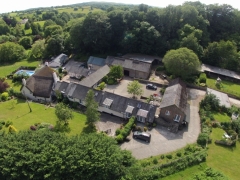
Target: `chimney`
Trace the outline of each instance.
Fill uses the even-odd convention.
[[[55,84],[58,82],[56,81],[60,81],[59,80],[55,72],[53,72],[54,85]]]
[[[23,86],[26,86],[26,81],[23,77],[22,82]]]

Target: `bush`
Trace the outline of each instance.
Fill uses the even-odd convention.
[[[202,146],[206,146],[207,142],[208,142],[209,136],[207,133],[200,133],[197,140],[197,143]]]
[[[199,77],[199,83],[205,83],[206,84],[207,77],[205,73],[201,73]]]
[[[182,153],[181,155],[181,152],[177,152],[176,156],[177,155],[179,157],[181,157]]]
[[[144,127],[144,131],[146,132],[147,131],[147,127]]]
[[[169,159],[172,159],[172,155],[170,154],[171,155],[167,155],[165,156]]]
[[[1,119],[0,124],[5,125],[5,121],[3,119],[2,121]]]
[[[158,66],[156,69],[157,72],[162,71],[166,70],[165,69],[165,67],[163,66]]]
[[[32,125],[31,127],[30,125],[30,129],[34,131],[37,130],[37,127]]]
[[[155,157],[153,160],[154,165],[155,164],[159,163],[158,162],[158,161]]]
[[[160,91],[161,94],[164,95],[166,88],[161,88]]]
[[[164,159],[165,156],[163,155],[161,155],[161,159]]]
[[[115,139],[118,141],[116,142],[120,142],[118,143],[122,142],[121,138],[122,136],[123,140],[129,135],[133,126],[135,122],[135,117],[131,117],[128,122],[121,130],[119,128],[119,130],[117,129],[115,133],[118,131],[120,131],[120,132]],[[118,137],[119,136],[121,137]]]
[[[17,130],[14,126],[10,125],[9,126],[9,133],[16,133],[17,131]]]
[[[123,138],[124,139],[122,135],[120,134],[116,136],[115,139],[118,143],[119,143],[123,142]]]
[[[1,94],[1,99],[4,101],[8,100],[9,95],[8,92],[5,92]]]
[[[101,82],[98,86],[99,90],[103,90],[106,86],[106,83],[105,82]]]
[[[12,121],[8,121],[5,123],[5,127],[8,127],[13,124]]]
[[[1,123],[0,126],[0,131],[2,129],[3,125]]]

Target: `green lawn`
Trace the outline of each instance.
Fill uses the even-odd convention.
[[[240,84],[235,83],[233,82],[222,80],[221,86],[220,89],[216,87],[216,79],[208,78],[207,79],[207,85],[208,87],[216,90],[220,90],[220,91],[235,95],[239,97],[240,97]]]
[[[240,143],[238,142],[237,141],[236,147],[230,148],[217,145],[213,142],[216,140],[220,140],[221,139],[224,132],[224,130],[217,128],[213,128],[212,131],[211,136],[212,140],[212,144],[209,144],[208,147],[209,147],[207,159],[207,165],[221,172],[227,176],[232,180],[238,180],[239,178],[239,173],[240,153]]]
[[[227,122],[231,120],[231,119],[226,113],[222,113],[218,112],[219,113],[214,113],[214,115],[213,115],[215,120],[219,122]]]
[[[23,60],[12,64],[2,65],[0,67],[0,77],[5,77],[15,70],[19,68],[21,66],[36,66],[36,67],[41,63],[38,61],[31,61]]]
[[[0,102],[0,120],[11,121],[13,122],[13,126],[19,131],[20,130],[27,130],[35,123],[43,123],[41,122],[49,123],[55,125],[57,119],[55,115],[55,109],[50,107],[51,108],[44,106],[46,105],[31,102],[30,105],[32,109],[32,111],[30,114],[29,109],[27,103],[23,100],[9,100],[11,101],[4,102]],[[69,121],[70,132],[69,135],[74,135],[79,134],[83,131],[86,131],[87,128],[85,122],[86,124],[86,116],[82,114],[75,112],[74,113],[74,117],[73,119]]]
[[[161,178],[161,180],[187,180],[192,178],[194,174],[196,174],[204,171],[207,167],[206,163],[201,163],[201,164],[190,167],[186,169],[185,170],[174,174],[166,177],[165,178]]]
[[[74,11],[74,8],[70,7],[72,8],[59,8],[57,9],[59,13],[65,12],[72,13],[80,13],[89,14],[87,13],[91,12],[91,7],[89,6],[84,6],[86,7],[82,7],[84,8],[83,11],[81,7],[80,9],[79,7],[77,11]],[[92,12],[102,11],[103,10],[99,9],[93,8]]]

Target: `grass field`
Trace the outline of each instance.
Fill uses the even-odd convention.
[[[232,119],[225,113],[223,113],[217,112],[219,113],[214,113],[213,115],[215,120],[219,122],[228,122]]]
[[[224,132],[224,130],[217,128],[213,128],[211,135],[212,140],[212,144],[209,144],[208,147],[209,147],[207,159],[207,165],[221,172],[227,176],[232,180],[238,180],[239,178],[239,172],[240,152],[240,143],[238,142],[237,141],[236,147],[230,148],[217,145],[213,142],[216,140],[220,140],[221,139]]]
[[[228,81],[222,80],[222,81],[220,89],[217,88],[215,82],[216,84],[216,79],[208,78],[207,79],[207,85],[208,87],[216,90],[220,90],[220,91],[235,95],[239,97],[240,97],[240,85],[236,83]]]
[[[205,163],[201,163],[201,164],[194,166],[188,168],[183,171],[177,173],[166,177],[165,178],[161,178],[161,180],[190,180],[193,176],[194,174],[198,173],[203,172],[206,167],[207,169],[207,164]]]
[[[18,131],[23,130],[28,130],[32,124],[33,126],[35,122],[36,123],[41,123],[43,122],[52,124],[55,126],[57,118],[55,115],[55,109],[50,107],[50,108],[42,104],[34,103],[30,102],[30,105],[32,109],[32,111],[30,114],[29,109],[27,103],[23,100],[9,100],[11,101],[4,102],[0,102],[0,120],[8,121],[12,121],[14,126]],[[82,114],[75,112],[73,113],[74,117],[73,119],[69,121],[70,132],[69,135],[73,135],[80,134],[86,127],[85,122],[86,124],[86,116]]]
[[[37,67],[40,63],[40,61],[29,61],[25,59],[25,60],[20,61],[13,64],[1,65],[0,68],[0,77],[4,77],[8,75],[12,72],[17,69],[21,66],[35,66]]]
[[[74,11],[74,8],[70,7],[68,8],[59,8],[57,9],[59,13],[65,12],[72,13],[81,13],[88,14],[89,12],[93,12],[102,11],[101,9],[92,8],[94,9],[91,11],[91,7],[89,6],[83,6],[85,7],[80,8],[79,7],[77,11]],[[81,9],[83,8],[83,10]]]

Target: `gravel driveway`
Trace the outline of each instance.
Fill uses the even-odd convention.
[[[169,132],[167,128],[163,127],[157,127],[148,132],[150,132],[152,136],[150,143],[146,143],[142,141],[133,139],[132,134],[130,135],[131,141],[121,144],[121,149],[131,150],[132,155],[138,159],[141,159],[156,155],[163,154],[174,151],[178,149],[182,148],[188,144],[195,143],[200,132],[200,120],[198,112],[199,110],[199,103],[206,93],[203,91],[192,89],[188,89],[189,100],[187,110],[187,119],[189,123],[188,127],[176,133]]]

